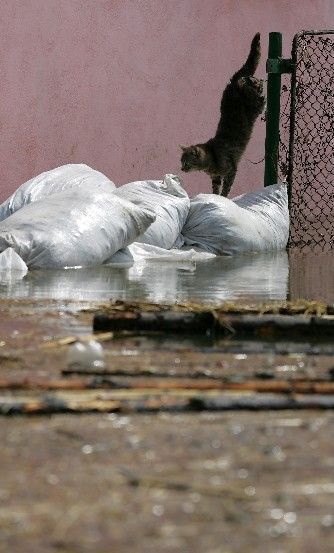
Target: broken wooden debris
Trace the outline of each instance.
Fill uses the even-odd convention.
[[[300,338],[308,338],[327,339],[334,336],[334,316],[278,315],[230,315],[227,320],[228,324],[233,328],[236,334],[254,336],[263,338],[288,337],[289,339]]]
[[[183,392],[192,391],[230,391],[243,392],[301,394],[334,394],[334,381],[330,380],[306,378],[280,380],[272,379],[240,379],[236,380],[227,378],[209,377],[204,378],[184,376],[173,377],[167,376],[163,378],[152,376],[148,378],[142,377],[137,378],[131,377],[116,378],[110,377],[47,379],[34,378],[14,379],[0,379],[0,389],[8,391],[21,390],[79,391],[90,390],[116,390],[133,391],[139,394],[159,394],[163,392],[169,393],[175,391]]]
[[[246,379],[235,380],[224,378],[196,378],[181,376],[177,377],[128,377],[116,378],[100,377],[45,379],[38,378],[8,379],[0,379],[0,415],[14,415],[105,412],[140,413],[166,411],[171,412],[203,410],[265,410],[288,409],[334,409],[334,380],[306,378],[280,380]]]
[[[286,410],[309,409],[334,409],[334,395],[323,395],[319,394],[309,395],[297,395],[293,396],[266,394],[256,394],[236,397],[226,395],[219,397],[208,397],[202,396],[194,397],[189,399],[189,409],[204,411],[246,410]]]
[[[94,331],[108,330],[119,331],[164,332],[177,333],[189,333],[204,334],[213,330],[216,325],[216,319],[211,312],[191,313],[166,312],[140,312],[138,313],[133,311],[123,312],[117,311],[109,314],[98,313],[94,316],[93,327]]]
[[[56,348],[70,345],[77,342],[88,342],[92,340],[96,340],[102,342],[111,340],[113,337],[113,332],[104,332],[102,333],[87,334],[78,336],[69,336],[61,338],[51,339],[46,341],[39,345],[40,349]]]
[[[81,393],[67,397],[49,395],[41,398],[28,397],[22,398],[10,397],[0,398],[0,415],[38,415],[64,413],[106,413],[111,412],[128,413],[177,412],[202,411],[265,410],[330,409],[334,409],[334,394],[327,395],[319,394],[283,394],[221,393],[213,395],[207,393],[181,394],[167,394],[161,393],[155,396],[149,396],[145,393],[136,397],[115,399],[100,396],[88,397]]]
[[[14,398],[4,400],[0,398],[0,414],[5,415],[42,415],[47,414],[70,413],[110,412],[115,412],[119,411],[121,406],[119,401],[104,401],[84,399],[73,402],[62,398],[51,396],[45,396],[45,397],[33,399],[26,399],[18,400]]]
[[[236,334],[240,336],[267,339],[286,336],[292,339],[307,338],[328,339],[334,336],[334,316],[330,315],[323,316],[295,315],[242,315],[230,314],[214,311],[192,312],[176,312],[172,311],[152,312],[120,311],[104,313],[96,313],[93,320],[93,331],[129,331],[137,333],[162,333],[197,335],[227,335]]]
[[[334,304],[326,304],[322,302],[301,299],[294,301],[272,301],[265,303],[257,302],[253,303],[226,301],[219,305],[211,306],[205,306],[201,303],[189,302],[180,302],[173,304],[168,304],[144,302],[129,302],[118,300],[100,304],[98,308],[86,308],[81,311],[95,313],[98,311],[106,314],[113,313],[117,311],[122,312],[161,312],[165,311],[182,312],[199,312],[216,310],[215,312],[241,314],[257,314],[314,315],[320,316],[325,315],[334,315]]]

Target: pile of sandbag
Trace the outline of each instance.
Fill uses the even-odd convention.
[[[137,205],[114,194],[115,186],[106,176],[84,165],[66,165],[38,176],[23,184],[0,208],[0,252],[12,247],[29,268],[57,268],[91,266],[110,261],[113,255],[117,253],[116,262],[120,261],[120,254],[127,245],[135,241],[156,219],[155,213],[143,205]],[[124,258],[133,258],[128,251]]]
[[[7,200],[0,207],[0,252],[10,248],[31,268],[54,268],[92,266],[106,263],[121,266],[130,265],[136,257],[147,257],[161,259],[190,259],[195,256],[199,259],[220,255],[281,250],[286,247],[289,229],[288,203],[286,185],[278,184],[240,196],[233,200],[210,194],[202,194],[190,199],[177,177],[173,175],[167,175],[161,180],[136,181],[117,188],[105,175],[83,164],[70,164],[41,174],[24,184]],[[0,253],[0,271],[3,255]],[[6,255],[6,260],[13,257]]]

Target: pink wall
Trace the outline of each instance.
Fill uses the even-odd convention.
[[[166,172],[179,172],[179,144],[205,140],[211,136],[217,125],[221,92],[229,77],[245,59],[253,33],[260,30],[263,38],[263,58],[258,74],[264,78],[268,31],[283,31],[287,56],[291,39],[295,32],[304,28],[334,28],[334,0],[25,0],[2,0],[0,10],[0,64],[1,86],[0,121],[2,136],[0,147],[2,175],[0,189],[0,200],[4,199],[22,182],[43,171],[68,162],[84,162],[104,172],[117,183],[124,183],[134,179],[159,178]],[[247,160],[258,161],[263,157],[264,141],[264,123],[259,121],[238,173],[234,193],[262,185],[263,164],[253,165]],[[210,191],[209,179],[204,175],[187,174],[183,179],[189,192]]]

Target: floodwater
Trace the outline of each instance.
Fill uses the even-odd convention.
[[[145,260],[137,261],[130,269],[119,269],[101,266],[83,269],[31,271],[21,280],[10,279],[0,282],[0,297],[20,299],[43,299],[105,301],[110,300],[163,302],[168,303],[191,301],[206,303],[219,303],[226,300],[248,300],[261,301],[290,299],[295,300],[299,298],[329,302],[334,302],[334,264],[332,255],[299,254],[283,251],[275,253],[222,257],[204,261],[163,261]]]

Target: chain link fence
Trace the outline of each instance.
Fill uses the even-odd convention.
[[[289,247],[301,250],[324,251],[332,251],[334,243],[334,110],[334,31],[308,31],[297,34],[293,41],[292,58],[294,66],[290,85],[286,75],[282,87],[279,162],[279,175],[281,179],[287,179],[289,184],[290,218],[290,234]]]

